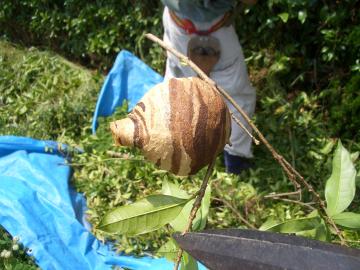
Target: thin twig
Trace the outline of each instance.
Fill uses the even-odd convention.
[[[300,201],[283,198],[273,197],[268,197],[269,199],[278,200],[291,203],[298,204],[302,206],[306,207],[313,211],[317,209],[312,206],[310,205],[315,203],[316,202],[312,203],[305,203]],[[264,198],[266,198],[265,196]]]
[[[264,196],[264,198],[277,198],[282,197],[295,195],[299,195],[299,191],[293,191],[295,192],[279,193],[272,193]]]
[[[228,100],[241,115],[246,122],[247,122],[257,135],[261,142],[265,144],[265,145],[271,153],[274,158],[280,165],[285,172],[297,191],[301,191],[301,185],[296,180],[297,178],[300,179],[302,184],[307,188],[309,192],[313,194],[317,202],[318,202],[323,213],[322,214],[327,222],[331,226],[335,229],[336,233],[341,241],[341,245],[346,245],[346,242],[337,226],[330,216],[326,213],[326,209],[325,204],[318,193],[314,190],[310,184],[306,182],[304,178],[279,154],[277,152],[266,139],[253,122],[241,108],[225,90],[220,87],[212,80],[195,64],[187,57],[182,54],[164,42],[153,34],[148,33],[144,35],[149,39],[157,43],[162,47],[177,57],[183,62],[190,66],[198,75],[202,79],[209,84],[214,86],[225,99]]]
[[[248,135],[254,142],[257,146],[258,145],[260,144],[259,140],[256,139],[240,121],[235,115],[231,113],[231,116],[234,120]]]
[[[186,228],[185,229],[182,234],[183,235],[187,233],[191,230],[192,224],[196,216],[196,214],[201,205],[202,198],[203,198],[211,175],[212,174],[216,159],[216,157],[214,157],[212,161],[208,166],[207,171],[203,180],[197,196],[191,210]],[[173,270],[177,270],[180,263],[183,252],[184,251],[180,248],[177,255],[177,259]]]

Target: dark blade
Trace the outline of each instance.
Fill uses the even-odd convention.
[[[239,269],[250,270],[267,269],[271,270],[276,269],[299,270],[360,270],[360,250],[353,249],[300,237],[276,233],[248,230],[228,229],[230,230],[212,230],[194,233],[188,233],[184,235],[177,234],[173,235],[174,239],[178,242],[179,246],[210,269],[223,270],[229,269],[230,270]]]

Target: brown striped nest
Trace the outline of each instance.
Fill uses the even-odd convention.
[[[228,109],[220,94],[209,84],[198,78],[193,77],[189,78],[173,78],[157,85],[147,92],[126,118],[111,123],[110,126],[116,145],[133,146],[140,148],[146,159],[154,163],[160,168],[181,176],[195,174],[203,167],[210,163],[214,157],[222,151],[230,136],[231,128],[231,117]]]

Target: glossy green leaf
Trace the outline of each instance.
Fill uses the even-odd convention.
[[[327,181],[325,189],[325,194],[327,205],[327,211],[330,216],[340,213],[348,207],[352,201],[355,195],[355,183],[356,171],[351,159],[349,152],[343,147],[339,139],[338,145],[333,159],[333,166],[332,173],[330,177]]]
[[[190,255],[186,252],[184,252],[182,257],[181,262],[180,270],[198,270],[198,266],[196,260]]]
[[[278,14],[278,15],[284,23],[287,23],[289,16],[289,14],[285,12],[285,13]]]
[[[164,257],[168,260],[174,262],[175,262],[177,257],[178,247],[175,240],[172,238],[170,238],[168,242],[161,246],[157,253],[158,256]]]
[[[356,229],[360,229],[360,214],[351,212],[343,212],[332,216],[332,218],[336,224],[349,228]]]
[[[101,221],[98,228],[103,231],[110,233],[116,233],[130,235],[137,235],[157,230],[177,217],[188,200],[166,195],[151,195],[147,197],[129,205],[122,206],[108,212]]]

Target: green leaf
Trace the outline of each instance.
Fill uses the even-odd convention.
[[[307,14],[306,10],[304,11],[299,11],[298,13],[298,17],[299,21],[303,24],[306,20],[307,16]]]
[[[205,228],[209,211],[211,200],[211,185],[209,184],[206,189],[204,196],[202,200],[201,207],[201,221],[199,230],[203,230]]]
[[[260,227],[259,230],[261,231],[265,231],[269,230],[273,227],[279,224],[280,224],[278,220],[277,220],[273,217],[268,218]]]
[[[153,231],[158,229],[170,222],[178,216],[182,209],[189,200],[166,195],[151,195],[132,204],[119,207],[106,213],[100,223],[98,228],[103,231],[110,233],[117,233],[129,235],[137,235]]]
[[[336,224],[346,227],[354,229],[360,229],[360,214],[351,212],[343,212],[332,216],[332,218]]]
[[[283,22],[286,23],[287,23],[289,16],[289,14],[285,12],[285,13],[278,14],[278,18],[279,16]]]
[[[157,252],[157,255],[165,258],[170,261],[175,262],[177,258],[178,247],[175,240],[172,238],[170,238],[168,242],[167,242],[163,245],[160,248]]]
[[[184,252],[181,261],[181,265],[180,270],[198,270],[198,266],[196,260],[186,252]]]
[[[343,147],[339,139],[338,145],[333,159],[333,166],[332,173],[326,184],[325,190],[325,194],[327,205],[327,211],[330,216],[335,215],[342,212],[349,206],[353,199],[355,195],[355,183],[356,171],[351,159],[349,152]]]
[[[179,198],[185,199],[189,199],[191,196],[185,191],[181,189],[180,189],[179,185],[176,184],[168,181],[168,180],[165,179],[162,184],[162,194],[172,196]]]
[[[294,233],[298,236],[301,236],[315,239],[321,241],[329,241],[330,237],[329,232],[325,224],[323,222],[316,227],[314,229],[301,231]]]
[[[330,241],[331,238],[329,230],[327,226],[324,221],[323,219],[321,223],[316,229],[316,233],[314,239],[321,241]]]
[[[313,217],[309,217],[290,220],[284,222],[278,223],[272,222],[274,221],[269,221],[269,223],[266,222],[258,229],[264,231],[268,231],[284,233],[295,233],[310,230],[316,229],[321,223],[321,218],[317,216]]]
[[[210,200],[211,190],[210,185],[209,185],[206,190],[203,198],[201,204],[201,206],[197,213],[192,225],[192,230],[201,230],[205,228],[209,209],[210,204]],[[195,199],[191,199],[185,206],[177,217],[172,221],[170,223],[174,230],[181,232],[184,231],[187,225],[191,210],[195,201]]]
[[[184,206],[180,213],[175,219],[170,222],[170,224],[175,231],[182,232],[184,231],[187,225],[190,213],[195,200],[196,199],[192,199]],[[193,222],[192,227],[193,230],[198,230],[199,226],[199,224],[201,221],[201,210],[199,209]]]
[[[328,241],[330,236],[326,225],[324,221],[320,218],[316,212],[312,212],[310,217],[303,218],[290,220],[283,222],[279,223],[275,221],[273,217],[269,219],[258,229],[264,231],[270,231],[284,233],[291,233],[295,234],[299,236],[309,237],[315,239],[323,241]]]

